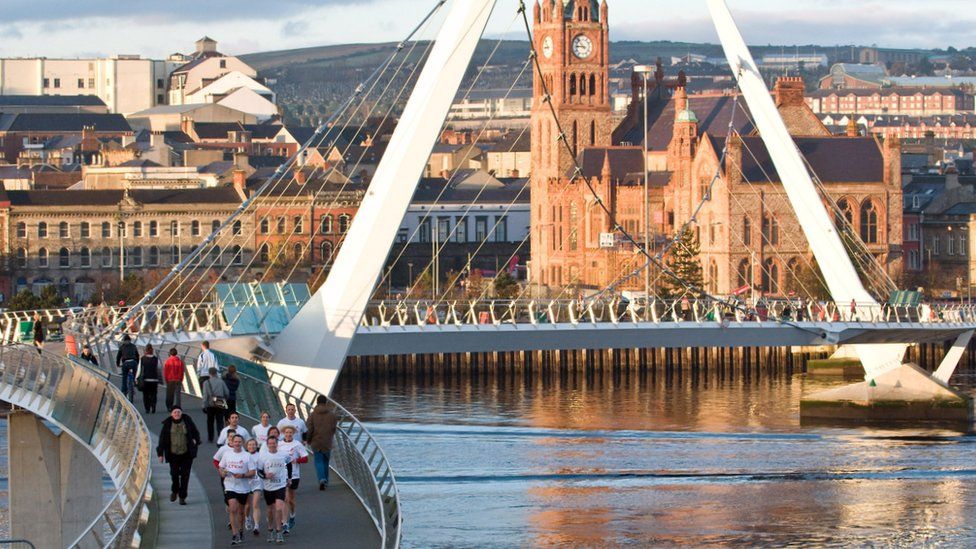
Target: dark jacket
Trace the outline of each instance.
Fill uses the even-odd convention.
[[[226,375],[222,378],[228,390],[228,399],[236,402],[236,394],[240,383],[240,379],[236,376],[233,377]]]
[[[39,321],[34,321],[33,328],[33,340],[37,342],[44,342],[44,325],[43,320]]]
[[[85,360],[89,362],[95,366],[98,366],[98,362],[97,358],[94,354],[94,353],[87,355],[86,356],[83,352],[82,354],[78,356],[83,360]]]
[[[170,459],[170,438],[171,428],[174,421],[171,417],[167,417],[162,423],[162,427],[159,438],[159,443],[156,449],[157,456],[163,456],[168,462]],[[187,440],[188,453],[192,459],[195,459],[200,442],[200,434],[192,419],[188,414],[184,413],[181,418],[181,422],[185,422],[187,425],[188,442]]]
[[[139,351],[135,344],[130,341],[121,344],[117,353],[116,360],[116,366],[120,367],[123,362],[132,360],[138,362],[140,357]]]
[[[317,404],[307,420],[307,439],[311,447],[315,450],[321,452],[326,452],[331,450],[333,445],[333,438],[337,429],[338,418],[335,412],[329,404]]]
[[[159,369],[159,362],[158,357],[146,355],[141,357],[138,378],[142,379],[144,382],[159,383],[161,379]]]

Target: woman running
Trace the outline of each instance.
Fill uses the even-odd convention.
[[[232,534],[232,545],[240,545],[244,540],[242,528],[243,524],[243,510],[248,498],[248,494],[250,490],[250,479],[257,473],[252,456],[243,450],[243,437],[235,435],[230,442],[232,451],[225,453],[218,464],[220,475],[224,479],[225,497],[228,502]]]
[[[293,464],[290,479],[286,491],[286,501],[289,511],[289,515],[284,529],[286,536],[294,528],[296,512],[295,505],[295,494],[299,486],[300,476],[300,469],[299,465],[308,461],[308,453],[303,443],[299,440],[295,439],[295,434],[297,430],[293,425],[286,425],[283,430],[284,434],[284,438],[279,444],[279,449],[289,455]]]
[[[260,416],[260,423],[252,428],[252,430],[254,437],[258,442],[259,447],[263,447],[268,436],[268,430],[273,427],[270,423],[270,415],[268,411],[263,411]]]
[[[262,497],[263,487],[262,479],[256,475],[250,479],[250,493],[244,510],[245,522],[244,531],[251,530],[255,537],[259,536],[261,516],[260,502]],[[247,453],[250,454],[255,461],[255,466],[257,466],[257,462],[259,446],[256,440],[252,439],[247,441],[246,446]]]
[[[277,436],[269,435],[264,446],[258,454],[258,473],[263,480],[264,498],[268,509],[269,525],[269,535],[267,541],[280,544],[284,542],[285,515],[286,511],[285,496],[287,484],[291,475],[292,461],[287,453],[279,449]]]

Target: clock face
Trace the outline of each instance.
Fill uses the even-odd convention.
[[[580,35],[574,38],[572,45],[573,47],[573,52],[579,59],[586,59],[592,54],[593,48],[592,40],[584,35]]]
[[[554,51],[553,40],[551,36],[547,36],[544,40],[542,46],[542,51],[543,55],[547,58],[551,57]]]

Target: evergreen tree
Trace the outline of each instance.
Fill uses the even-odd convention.
[[[666,264],[673,274],[682,280],[685,284],[671,278],[670,276],[666,277],[665,284],[662,290],[663,296],[667,298],[674,298],[689,292],[689,298],[697,293],[688,289],[688,285],[696,289],[701,289],[703,285],[703,271],[699,259],[700,245],[694,230],[688,226],[671,248]]]

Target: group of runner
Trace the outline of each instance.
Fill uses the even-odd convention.
[[[303,441],[308,429],[304,420],[297,416],[295,404],[287,404],[286,416],[273,426],[268,412],[261,413],[260,424],[254,426],[252,432],[239,423],[238,413],[231,413],[217,440],[219,448],[213,457],[213,462],[220,475],[232,533],[232,546],[243,543],[247,532],[251,531],[255,537],[259,536],[262,522],[261,503],[262,496],[266,509],[265,516],[269,543],[283,543],[294,527],[296,514],[295,496],[300,480],[300,465],[308,461],[309,454]]]

